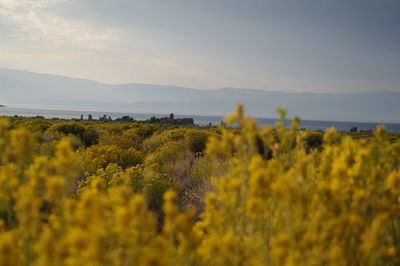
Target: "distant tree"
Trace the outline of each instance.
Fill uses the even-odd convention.
[[[93,120],[92,115],[90,113],[88,116],[88,120],[90,121]]]
[[[153,123],[157,122],[157,118],[154,116],[152,116],[149,121]]]
[[[134,118],[133,118],[129,116],[124,116],[120,118],[115,119],[117,120],[115,121],[126,122],[132,123],[135,122]]]
[[[102,115],[104,116],[99,117],[99,121],[107,121],[107,115]]]
[[[174,120],[174,114],[172,112],[169,117],[170,120]]]
[[[85,116],[81,115],[80,120],[83,121],[84,119],[84,117]]]

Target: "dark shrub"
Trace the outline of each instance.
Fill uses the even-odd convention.
[[[188,129],[185,135],[185,140],[186,144],[191,152],[195,154],[200,153],[201,153],[205,150],[206,144],[209,134],[203,130]]]
[[[310,149],[319,149],[319,151],[322,147],[323,141],[323,134],[322,132],[314,131],[309,131],[307,134],[305,141],[306,140],[307,147]]]
[[[65,135],[69,135],[71,134],[76,136],[80,138],[84,146],[87,147],[94,145],[98,143],[99,135],[97,131],[95,129],[86,127],[77,123],[73,123],[67,122],[69,123],[62,123],[56,124],[50,128],[50,130],[61,133]]]

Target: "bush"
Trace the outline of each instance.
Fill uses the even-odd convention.
[[[43,119],[30,119],[19,124],[19,127],[22,127],[27,129],[32,132],[42,133],[52,126],[52,123]]]
[[[238,108],[238,112],[228,117],[227,121],[236,124],[237,128],[220,127],[218,137],[211,136],[203,156],[194,156],[185,137],[188,129],[164,131],[149,138],[147,156],[133,148],[125,149],[115,145],[95,145],[74,151],[67,139],[56,140],[62,133],[51,132],[53,140],[40,142],[41,134],[35,138],[33,133],[19,126],[25,118],[16,118],[10,122],[0,119],[0,265],[399,265],[400,259],[400,134],[387,132],[380,126],[369,138],[355,139],[353,134],[338,133],[333,128],[325,131],[321,150],[321,134],[307,131],[298,132],[296,126],[286,130],[282,124],[260,128]],[[48,143],[55,146],[51,155],[40,156],[38,146]],[[78,165],[84,171],[92,171],[81,178],[78,189],[76,179]],[[99,130],[107,131],[101,124],[92,124]]]
[[[86,127],[78,123],[66,122],[62,122],[64,123],[59,123],[52,126],[49,130],[52,131],[56,132],[61,133],[67,136],[71,134],[79,137],[81,140],[84,146],[87,147],[94,145],[98,143],[99,135],[97,131],[93,128],[89,127]]]
[[[321,150],[322,148],[323,140],[323,136],[324,136],[322,132],[314,131],[307,131],[306,138],[305,137],[306,144],[309,149],[316,149]]]
[[[83,172],[87,171],[91,174],[96,173],[98,169],[105,169],[109,164],[113,163],[119,166],[123,169],[143,163],[143,157],[142,153],[133,148],[126,150],[121,149],[114,145],[106,146],[94,145],[85,149],[81,149],[77,152],[76,157],[76,162],[80,165]]]
[[[195,154],[204,152],[207,140],[209,136],[208,132],[207,132],[203,130],[190,129],[186,132],[185,136],[185,140],[186,144],[191,152]]]
[[[151,167],[154,175],[165,176],[180,185],[184,186],[190,182],[190,172],[191,164],[194,156],[189,153],[184,145],[178,142],[173,142],[171,141],[162,146],[153,153],[147,156],[144,163],[145,167]]]
[[[176,142],[183,142],[185,138],[186,130],[187,129],[183,129],[179,128],[178,129],[168,130],[163,131],[157,134],[153,135],[149,138],[145,140],[143,144],[144,148],[144,150],[148,153],[152,153],[162,146],[166,143],[173,141]]]

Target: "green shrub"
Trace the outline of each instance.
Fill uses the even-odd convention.
[[[305,139],[307,146],[310,149],[316,149],[320,150],[322,149],[323,139],[323,133],[318,131],[308,131]]]
[[[186,131],[186,129],[178,128],[177,129],[167,130],[163,131],[160,133],[153,135],[149,138],[145,140],[143,144],[144,148],[144,149],[147,153],[151,153],[155,151],[166,143],[171,141],[178,142],[184,142]]]
[[[189,129],[188,129],[185,135],[185,140],[186,144],[191,152],[195,154],[199,153],[203,153],[205,149],[207,140],[209,136],[209,133],[203,130]]]
[[[70,135],[74,135],[80,138],[84,146],[87,147],[94,145],[98,143],[99,135],[95,128],[90,127],[86,127],[78,123],[72,122],[62,122],[64,123],[60,123],[53,125],[50,129],[50,131],[61,133],[67,136]]]
[[[109,164],[113,163],[123,168],[124,169],[143,163],[143,154],[139,151],[133,148],[127,150],[121,149],[114,145],[104,146],[98,145],[94,145],[85,149],[80,149],[76,154],[76,162],[82,166],[82,171],[85,172],[86,171],[93,174],[97,172],[98,169],[105,169]]]

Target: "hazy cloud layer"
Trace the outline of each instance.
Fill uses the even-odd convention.
[[[107,29],[98,29],[92,25],[83,21],[66,18],[54,14],[49,10],[55,6],[65,4],[77,4],[67,0],[2,0],[0,3],[0,14],[5,22],[10,25],[10,37],[20,40],[30,42],[38,42],[43,44],[64,45],[70,45],[87,49],[103,49],[106,45],[107,41],[116,40],[119,31],[111,28]]]
[[[113,0],[0,0],[0,66],[4,67],[89,78],[111,83],[138,82],[188,86],[197,88],[246,87],[292,91],[331,91],[400,90],[400,2],[393,0],[340,0],[336,1],[306,0],[251,0],[247,1],[237,0]]]

